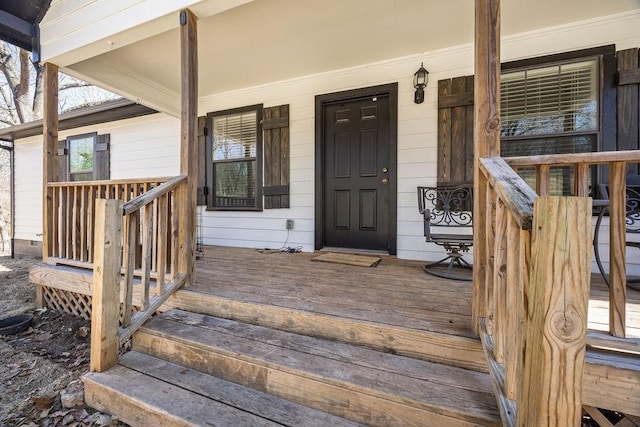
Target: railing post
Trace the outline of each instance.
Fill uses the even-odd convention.
[[[96,199],[95,204],[95,235],[92,301],[91,332],[90,370],[100,372],[109,368],[117,362],[119,343],[118,335],[120,302],[119,289],[120,279],[122,244],[122,208],[123,204],[121,200],[114,200]]]
[[[610,206],[609,210],[610,230],[609,248],[610,252],[609,267],[609,282],[610,286],[609,299],[609,328],[612,336],[624,338],[626,334],[625,330],[626,316],[626,221],[626,164],[622,162],[615,162],[610,164],[609,190]]]
[[[591,266],[592,233],[591,226],[591,199],[584,197],[540,197],[535,201],[532,233],[531,278],[524,292],[524,314],[526,323],[524,364],[518,392],[517,426],[579,426],[582,412],[582,390],[584,361],[586,352],[587,312]]]

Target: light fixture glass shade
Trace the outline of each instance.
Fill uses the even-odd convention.
[[[421,65],[414,75],[414,87],[416,90],[414,98],[414,102],[417,104],[424,102],[424,89],[428,83],[428,77],[429,73],[424,67],[422,62]]]
[[[414,88],[418,89],[421,88],[425,88],[428,83],[428,77],[429,73],[424,67],[422,63],[421,64],[421,65],[414,75]]]

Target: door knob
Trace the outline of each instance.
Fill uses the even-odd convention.
[[[382,184],[386,185],[387,183],[388,185],[388,180],[387,178],[383,178],[382,180]]]
[[[388,168],[387,167],[383,167],[382,170],[383,173],[387,173],[388,172]]]

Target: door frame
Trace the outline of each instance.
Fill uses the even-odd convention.
[[[324,141],[324,105],[341,101],[345,102],[362,98],[380,96],[388,96],[389,100],[389,192],[389,198],[388,251],[390,255],[395,255],[397,251],[397,131],[398,109],[398,82],[319,95],[315,96],[315,239],[314,246],[317,251],[324,247],[324,172],[325,160],[323,155],[325,146]]]

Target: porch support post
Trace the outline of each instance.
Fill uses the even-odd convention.
[[[482,317],[487,318],[487,326],[491,325],[491,313],[486,312],[486,296],[492,292],[491,286],[493,274],[487,267],[489,257],[494,255],[487,251],[486,207],[487,182],[479,167],[479,159],[485,157],[498,156],[500,152],[500,112],[499,108],[500,92],[500,0],[475,0],[475,43],[474,118],[474,225],[473,300],[473,328],[478,333],[478,319]]]
[[[181,212],[179,216],[179,248],[178,271],[186,274],[186,285],[193,283],[195,262],[196,216],[196,205],[197,171],[198,163],[196,146],[197,140],[198,75],[197,38],[197,18],[190,10],[186,9],[180,12],[181,58],[181,142],[180,173],[187,176],[186,185],[181,186],[179,192],[180,208]]]
[[[43,188],[42,235],[43,239],[42,246],[42,256],[43,262],[47,262],[48,258],[51,254],[51,250],[53,246],[53,226],[51,213],[53,209],[53,200],[47,184],[58,180],[56,151],[58,138],[58,67],[50,63],[45,63],[43,73]]]

